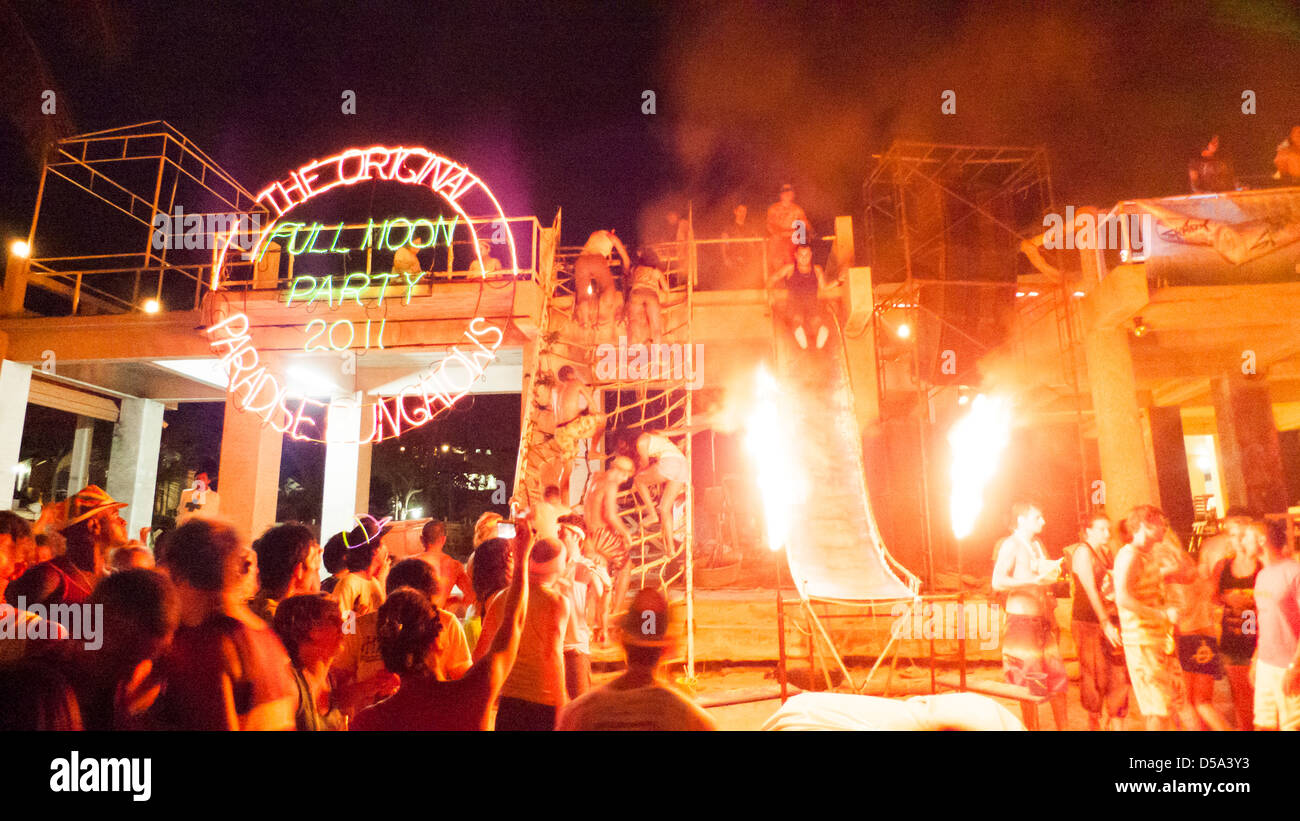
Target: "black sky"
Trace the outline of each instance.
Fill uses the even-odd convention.
[[[897,137],[952,143],[1044,144],[1049,148],[1058,203],[1095,204],[1184,190],[1186,158],[1211,131],[1219,131],[1243,174],[1267,172],[1274,147],[1300,118],[1300,10],[1288,2],[1079,3],[866,4],[419,3],[374,8],[354,4],[0,2],[0,106],[0,231],[25,235],[38,180],[40,144],[50,138],[157,119],[172,122],[252,190],[309,159],[355,144],[422,144],[469,164],[495,191],[509,214],[535,214],[547,223],[562,205],[567,245],[599,226],[633,233],[651,209],[690,201],[712,217],[734,196],[762,207],[782,180],[794,180],[815,224],[841,213],[856,213],[870,154]],[[940,95],[948,88],[957,92],[957,116],[940,115]],[[41,116],[41,91],[58,94],[58,114]],[[356,116],[339,111],[344,89],[357,93]],[[1241,113],[1241,93],[1255,91],[1257,114]],[[641,114],[644,90],[656,92],[657,114]]]

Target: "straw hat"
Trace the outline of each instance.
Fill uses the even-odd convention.
[[[116,501],[97,485],[89,485],[67,500],[66,519],[53,525],[59,530],[63,530],[70,526],[89,519],[104,512],[111,510],[115,511],[127,507],[128,503],[121,503]]]

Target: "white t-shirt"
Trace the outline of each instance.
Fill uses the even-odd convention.
[[[339,581],[333,592],[334,597],[339,601],[343,612],[353,611],[359,616],[376,611],[383,602],[384,594],[377,580],[367,578],[358,573],[350,573]]]
[[[607,685],[582,695],[564,708],[557,723],[557,729],[573,731],[703,731],[716,729],[716,723],[703,709],[678,692],[660,685],[628,689],[615,689]]]
[[[332,670],[350,674],[353,681],[365,681],[383,672],[385,667],[378,645],[377,630],[377,611],[357,617],[355,634],[345,634],[342,648],[332,664]],[[452,680],[462,677],[472,665],[472,658],[463,627],[451,612],[438,609],[442,630],[439,639],[442,649],[438,659],[438,670],[443,680]]]

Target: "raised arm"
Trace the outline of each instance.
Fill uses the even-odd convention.
[[[506,592],[503,617],[485,657],[478,662],[490,665],[489,676],[493,692],[500,688],[511,668],[516,656],[527,611],[528,585],[528,567],[533,545],[533,532],[527,514],[518,516],[516,521],[517,533],[512,545],[514,552],[514,563],[512,583]]]
[[[620,238],[616,234],[611,234],[610,237],[614,247],[623,263],[624,271],[631,271],[631,265],[628,253]]]

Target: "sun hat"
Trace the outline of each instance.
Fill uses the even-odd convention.
[[[54,525],[58,530],[63,530],[70,526],[89,519],[101,513],[111,510],[119,510],[128,506],[128,503],[117,502],[102,489],[96,485],[89,485],[65,501],[67,505],[66,518]]]

